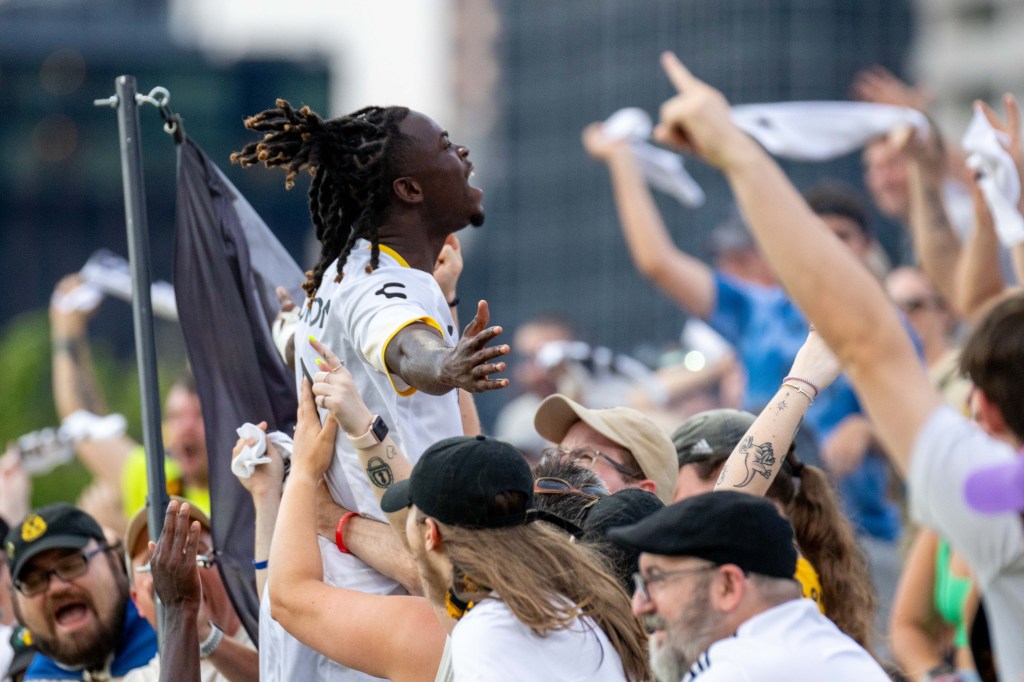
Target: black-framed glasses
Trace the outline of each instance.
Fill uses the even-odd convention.
[[[62,581],[66,583],[81,577],[87,573],[90,559],[99,554],[112,550],[119,550],[120,544],[111,546],[104,545],[85,552],[77,553],[63,558],[51,569],[34,571],[23,577],[13,581],[15,587],[26,597],[33,597],[46,591],[49,586],[51,577],[55,575]]]
[[[600,486],[592,484],[585,484],[579,488],[574,487],[566,481],[562,479],[553,477],[540,477],[535,480],[534,494],[577,494],[588,499],[595,500],[610,494],[606,489]]]
[[[635,479],[645,478],[642,472],[631,470],[602,452],[593,447],[569,448],[550,448],[544,451],[544,455],[555,455],[565,457],[578,462],[587,469],[592,469],[595,462],[599,459],[604,461],[621,475]]]
[[[197,554],[196,559],[197,568],[207,569],[212,567],[217,561],[216,557],[217,553],[216,551],[210,551],[209,553],[203,554]],[[151,563],[149,562],[134,568],[135,573],[151,573],[152,571]]]
[[[697,573],[718,569],[718,565],[714,564],[687,568],[671,571],[660,572],[652,575],[646,576],[639,572],[633,573],[634,595],[640,595],[644,602],[650,601],[650,594],[649,590],[650,586],[681,575]]]

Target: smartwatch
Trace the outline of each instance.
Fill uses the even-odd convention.
[[[353,447],[357,449],[368,449],[382,442],[389,432],[389,428],[381,417],[377,414],[369,426],[367,432],[357,437],[348,436]]]

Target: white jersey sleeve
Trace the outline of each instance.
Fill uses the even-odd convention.
[[[442,339],[454,338],[454,329],[445,329],[437,318],[438,297],[444,299],[430,274],[414,269],[401,267],[382,267],[356,282],[339,301],[346,334],[368,363],[378,371],[388,376],[392,386],[399,395],[411,395],[416,390],[387,369],[385,354],[390,343],[401,330],[414,323],[422,323],[434,328]]]

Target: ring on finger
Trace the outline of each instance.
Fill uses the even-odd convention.
[[[339,360],[339,364],[329,372],[329,374],[333,373],[344,367],[344,362]]]

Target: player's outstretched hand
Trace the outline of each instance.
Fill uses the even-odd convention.
[[[486,301],[480,300],[475,318],[466,327],[458,344],[444,359],[441,369],[441,378],[444,383],[473,393],[504,388],[510,384],[507,378],[491,379],[490,375],[505,371],[506,365],[504,361],[494,361],[500,357],[506,355],[511,351],[507,344],[488,346],[487,343],[503,332],[501,326],[488,326],[489,318],[489,309]]]

